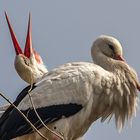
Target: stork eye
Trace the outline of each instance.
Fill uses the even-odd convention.
[[[24,59],[24,63],[28,66],[29,66],[29,63],[27,59]]]
[[[114,52],[114,46],[110,44],[108,45],[110,49]]]

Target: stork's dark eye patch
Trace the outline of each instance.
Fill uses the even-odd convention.
[[[114,49],[113,45],[109,44],[108,43],[109,48],[114,52]]]
[[[24,59],[24,63],[28,66],[29,66],[29,61],[26,59]]]

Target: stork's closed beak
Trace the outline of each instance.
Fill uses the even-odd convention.
[[[7,13],[5,11],[5,15],[9,29],[13,43],[15,49],[16,55],[23,54],[18,42],[15,35],[9,20]]]
[[[29,14],[29,16],[28,29],[27,34],[25,46],[24,53],[25,56],[29,58],[31,55],[31,53],[33,53],[32,43],[31,30],[31,19]],[[7,13],[5,11],[5,15],[8,25],[9,29],[13,43],[15,49],[16,55],[23,54],[22,50],[17,40],[14,32],[10,23]]]
[[[116,60],[125,61],[125,60],[122,56],[118,55],[116,55],[115,58]]]

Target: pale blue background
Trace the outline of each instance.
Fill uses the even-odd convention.
[[[43,59],[49,70],[67,62],[78,61],[91,61],[90,50],[91,45],[94,39],[98,36],[102,34],[112,35],[119,39],[122,44],[124,51],[124,56],[129,64],[135,68],[140,76],[140,58],[139,60],[140,46],[139,42],[140,40],[140,1],[138,0],[95,0],[35,0],[25,0],[21,1],[17,0],[0,0],[0,80],[0,90],[4,92],[13,101],[17,95],[27,84],[20,79],[16,72],[14,68],[14,60],[15,54],[6,22],[4,15],[4,11],[6,10],[8,14],[22,48],[24,48],[27,27],[28,17],[30,11],[32,16],[33,40],[33,47],[39,52]],[[83,139],[88,140],[134,140],[139,140],[140,134],[140,111],[138,111],[137,116],[133,121],[132,129],[128,124],[123,130],[121,134],[116,131],[113,120],[110,124],[97,122],[93,124]],[[0,100],[2,105],[2,100]]]

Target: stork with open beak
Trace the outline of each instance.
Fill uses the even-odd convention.
[[[93,122],[100,118],[103,121],[114,116],[117,128],[121,129],[126,121],[129,121],[132,117],[136,115],[137,103],[138,98],[137,94],[137,90],[140,90],[140,85],[137,76],[136,72],[129,66],[123,58],[122,49],[121,45],[118,40],[113,37],[104,35],[97,38],[94,42],[91,49],[91,54],[93,59],[95,63],[82,62],[78,62],[68,63],[61,66],[47,73],[47,75],[39,81],[35,83],[31,92],[30,93],[35,106],[38,113],[46,125],[56,132],[63,134],[66,140],[76,140],[84,135]],[[32,129],[17,111],[11,106],[10,106],[3,115],[0,119],[0,140],[7,140],[16,138],[16,140],[39,140],[43,139],[35,132],[34,133]],[[36,116],[33,109],[28,96],[28,91],[30,87],[26,87],[18,96],[14,103],[27,117],[45,136],[52,140],[60,140],[52,134],[48,133]]]
[[[18,74],[21,78],[22,79],[26,82],[30,84],[34,83],[39,79],[45,74],[48,72],[45,65],[44,65],[40,55],[38,54],[32,46],[31,28],[31,18],[29,14],[29,17],[28,28],[26,40],[25,46],[24,53],[23,53],[17,40],[14,32],[10,23],[7,13],[5,11],[5,14],[9,29],[13,43],[15,50],[16,54],[15,61],[15,68]]]
[[[41,79],[43,75],[47,73],[48,71],[42,60],[41,56],[38,54],[32,46],[31,28],[31,19],[29,15],[28,29],[27,33],[26,42],[25,46],[24,53],[23,53],[21,48],[17,40],[14,32],[10,23],[7,13],[5,11],[5,14],[9,29],[13,43],[15,50],[16,54],[15,61],[15,68],[18,74],[21,78],[22,79],[26,82],[30,84],[34,83],[39,79]],[[4,111],[8,108],[9,104],[7,104],[0,107],[0,116],[2,115]]]

